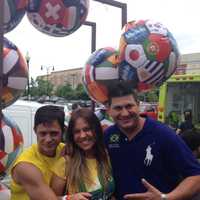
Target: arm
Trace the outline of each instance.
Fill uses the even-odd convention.
[[[54,191],[56,195],[60,197],[59,199],[65,200],[69,199],[80,200],[89,200],[91,196],[91,194],[87,192],[84,192],[76,193],[65,196],[63,196],[65,193],[66,189],[66,176],[65,178],[66,171],[64,171],[68,169],[66,167],[67,163],[66,160],[68,160],[68,156],[66,156],[64,160],[64,158],[62,158],[57,162],[53,168],[54,173],[51,180],[50,185],[53,190]],[[63,197],[61,197],[62,195]]]
[[[180,200],[189,199],[195,194],[196,194],[200,192],[200,176],[191,176],[186,178],[173,190],[173,191],[168,194],[167,195],[168,199],[171,200]]]
[[[196,194],[199,192],[200,192],[200,176],[193,176],[185,178],[171,193],[166,194],[166,199],[169,200],[185,200],[190,199]],[[161,196],[162,192],[157,189],[149,183],[144,179],[142,179],[142,182],[147,189],[148,190],[144,193],[142,193],[128,194],[124,196],[125,199],[134,200],[140,199],[143,200],[147,199],[156,200],[161,200]]]
[[[54,174],[51,181],[51,187],[56,194],[58,196],[62,196],[64,193],[66,185],[66,180]],[[86,200],[90,199],[91,195],[90,193],[84,192],[80,192],[82,193],[77,193],[61,197],[59,198],[62,199],[62,200],[65,199],[67,200],[68,199]]]
[[[12,171],[12,176],[15,182],[21,185],[28,194],[31,200],[37,200],[42,198],[44,200],[49,200],[49,199],[53,200],[57,200],[57,198],[53,191],[52,191],[48,185],[44,182],[42,174],[38,168],[33,165],[29,163],[22,162],[16,165],[16,166]]]
[[[53,190],[57,196],[61,196],[64,195],[66,184],[66,180],[60,177],[55,174],[53,174],[53,176],[51,180],[50,185]]]

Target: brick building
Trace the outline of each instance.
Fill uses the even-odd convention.
[[[43,79],[48,80],[54,85],[54,88],[56,88],[60,85],[65,85],[66,83],[70,84],[73,88],[76,88],[78,84],[82,83],[82,68],[75,68],[66,70],[58,71],[52,71],[50,74],[46,75],[38,76]],[[193,53],[189,54],[185,54],[181,55],[181,70],[191,70],[195,73],[200,73],[200,53]]]
[[[59,71],[53,71],[49,74],[38,76],[38,78],[42,78],[42,79],[50,81],[54,86],[54,88],[56,88],[61,85],[69,84],[73,87],[71,88],[76,88],[78,84],[82,83],[82,68],[73,68],[75,69],[71,69]]]

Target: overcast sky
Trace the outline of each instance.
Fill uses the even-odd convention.
[[[46,68],[41,72],[41,65],[48,67],[53,65],[56,71],[79,67],[83,67],[91,53],[91,29],[87,26],[82,26],[74,33],[68,36],[60,38],[49,36],[40,32],[30,24],[26,16],[25,16],[19,25],[14,30],[9,33],[5,34],[8,39],[15,43],[25,56],[28,51],[31,58],[30,63],[30,76],[35,77],[41,74],[46,74]],[[187,0],[183,1],[179,0],[132,0],[120,0],[120,2],[127,3],[128,13],[128,21],[140,19],[152,19],[161,22],[167,27],[177,40],[181,54],[189,53],[200,52],[200,28],[199,24],[200,14],[199,10],[200,4],[198,0]],[[119,39],[121,31],[121,9],[90,0],[90,5],[89,14],[86,20],[96,22],[97,26],[97,49],[108,46],[118,47]]]

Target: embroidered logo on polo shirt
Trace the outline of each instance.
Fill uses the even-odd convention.
[[[119,135],[117,134],[113,134],[110,138],[110,142],[113,143],[119,142]]]
[[[111,135],[109,139],[109,143],[108,147],[111,148],[118,148],[121,146],[119,144],[120,138],[118,134],[114,134],[112,135]]]
[[[151,151],[152,149],[151,145],[148,145],[146,149],[146,156],[144,160],[144,164],[147,166],[150,166],[152,162],[154,156],[153,155]]]

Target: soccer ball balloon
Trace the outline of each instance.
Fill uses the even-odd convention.
[[[4,37],[3,52],[3,93],[1,99],[2,97],[2,107],[4,108],[15,102],[19,97],[24,90],[26,86],[28,78],[28,69],[27,64],[25,60],[17,47],[11,42],[5,38]]]
[[[26,4],[27,0],[3,0],[4,2],[4,16],[3,27],[4,33],[6,33],[14,29],[20,22],[21,21],[25,14],[26,8]]]
[[[141,20],[139,21],[133,21],[126,24],[123,30],[120,40],[120,44],[119,48],[121,64],[119,68],[119,78],[126,82],[127,80],[132,82],[134,88],[140,91],[147,91],[151,89],[156,86],[159,86],[173,74],[178,64],[180,56],[176,41],[172,35],[165,26],[160,23],[149,20]]]
[[[88,13],[89,1],[90,0],[29,0],[28,6],[27,9],[27,15],[32,25],[40,31],[49,35],[54,36],[60,37],[68,35],[72,33],[78,29],[84,22],[86,19]]]
[[[1,120],[0,135],[0,174],[6,174],[9,170],[15,160],[20,152],[21,152],[23,145],[23,137],[21,132],[19,128],[15,122],[10,118],[4,114],[3,115]]]
[[[96,110],[95,113],[95,114],[98,118],[101,124],[103,130],[104,130],[110,126],[113,125],[113,122],[111,118],[110,119],[106,112],[106,109],[104,108],[100,108]]]
[[[94,101],[104,104],[107,102],[108,98],[108,87],[113,84],[115,84],[118,80],[119,76],[118,71],[118,63],[119,61],[118,52],[114,49],[110,47],[105,47],[107,48],[102,48],[94,52],[87,61],[83,70],[83,83],[88,94]]]

